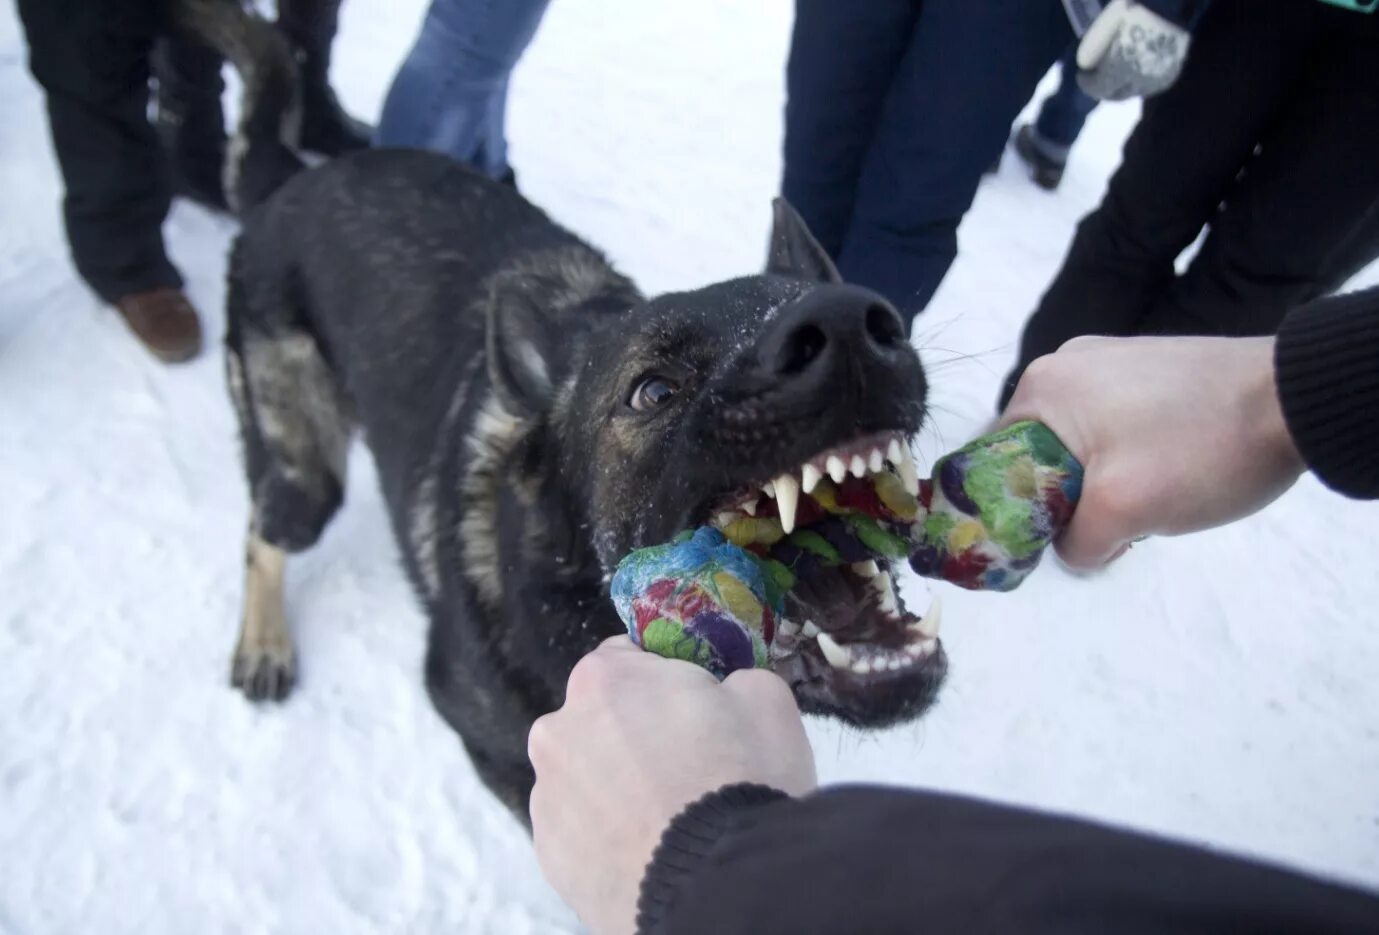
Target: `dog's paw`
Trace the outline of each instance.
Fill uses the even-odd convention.
[[[295,651],[290,642],[279,643],[248,645],[242,643],[237,649],[232,659],[231,676],[231,686],[241,690],[250,701],[284,700],[294,687],[297,673]]]

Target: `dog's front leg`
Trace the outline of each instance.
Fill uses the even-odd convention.
[[[251,700],[284,699],[292,689],[296,676],[296,653],[287,624],[284,607],[283,586],[286,552],[262,539],[251,528],[246,553],[245,600],[241,630],[232,661],[231,682]]]

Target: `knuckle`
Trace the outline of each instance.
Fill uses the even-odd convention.
[[[528,757],[534,767],[540,769],[540,764],[546,762],[554,742],[553,737],[556,727],[552,720],[557,714],[553,713],[542,716],[535,721],[529,731],[527,742],[527,749]]]

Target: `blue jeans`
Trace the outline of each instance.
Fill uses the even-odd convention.
[[[505,133],[506,100],[511,71],[535,34],[549,0],[432,0],[416,42],[394,78],[384,105],[375,140],[378,146],[421,148],[446,153],[496,179],[509,174]]]
[[[836,259],[843,278],[874,289],[893,301],[908,323],[926,306],[957,254],[957,226],[971,204],[984,172],[1005,146],[1013,120],[1074,37],[1060,0],[798,0],[788,67],[782,195],[796,207],[822,246]]]
[[[1061,63],[1060,83],[1054,94],[1047,98],[1042,105],[1035,126],[1036,132],[1042,140],[1064,148],[1064,153],[1075,142],[1083,127],[1087,118],[1099,102],[1081,90],[1077,82],[1076,43],[1065,55]]]

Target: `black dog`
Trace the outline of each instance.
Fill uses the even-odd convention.
[[[285,697],[295,681],[296,662],[281,603],[285,553],[309,548],[340,504],[350,426],[359,425],[374,456],[405,566],[431,621],[425,680],[437,709],[460,734],[483,780],[524,822],[533,775],[525,753],[533,719],[559,706],[572,665],[602,639],[623,630],[606,594],[610,572],[630,549],[667,540],[682,529],[744,511],[792,525],[802,496],[823,473],[914,472],[906,441],[921,425],[926,383],[895,309],[871,292],[838,283],[836,271],[790,207],[778,201],[767,273],[647,300],[592,249],[512,191],[435,154],[373,150],[299,175],[248,217],[232,256],[228,300],[228,373],[244,436],[252,506],[243,630],[233,658],[232,682],[253,699]],[[930,703],[947,666],[932,626],[898,607],[889,568],[865,564],[818,572],[796,588],[773,648],[774,669],[791,684],[805,710],[833,714],[865,727],[915,716]]]

